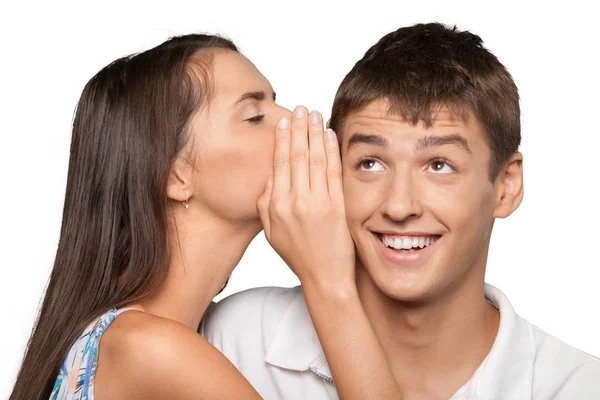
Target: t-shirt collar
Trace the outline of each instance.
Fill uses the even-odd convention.
[[[531,325],[516,314],[507,297],[498,289],[486,283],[485,295],[489,302],[500,310],[500,321],[498,334],[488,355],[473,376],[453,397],[458,398],[474,396],[481,399],[530,399],[532,394],[533,368],[536,352],[534,332]],[[334,381],[310,317],[302,292],[290,304],[284,313],[276,333],[266,352],[265,361],[270,365],[294,371],[311,371],[325,380]]]

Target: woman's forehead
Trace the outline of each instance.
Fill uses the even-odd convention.
[[[213,65],[212,69],[213,73],[213,81],[215,92],[215,101],[234,101],[244,93],[256,91],[264,91],[268,93],[273,92],[269,82],[255,66],[252,62],[242,55],[236,52],[230,51],[220,51],[214,53]]]

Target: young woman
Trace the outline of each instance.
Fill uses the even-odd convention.
[[[75,116],[61,234],[55,262],[43,304],[10,399],[225,399],[248,399],[260,397],[229,361],[196,333],[205,309],[224,284],[249,244],[265,225],[269,239],[301,278],[326,353],[340,361],[331,363],[343,393],[357,393],[359,399],[382,390],[391,399],[398,394],[384,356],[360,305],[353,283],[353,246],[345,224],[339,176],[339,155],[333,133],[327,141],[320,115],[299,107],[292,121],[288,111],[275,104],[275,92],[260,72],[227,39],[206,35],[177,36],[148,51],[116,60],[96,74],[84,88]],[[318,250],[319,237],[310,238],[318,224],[334,227],[341,235],[336,249],[325,252]],[[342,254],[346,261],[326,272],[311,269]],[[330,328],[327,317],[334,311],[354,323]],[[369,359],[359,360],[360,352],[347,356],[349,346],[370,350]],[[318,215],[300,204],[320,204]],[[357,368],[345,374],[340,367],[344,365]],[[280,119],[277,142],[275,150],[275,126]],[[365,371],[361,379],[350,379],[359,371]],[[264,186],[274,167],[274,180]],[[321,160],[309,168],[308,158]],[[298,229],[310,236],[301,238]],[[340,283],[331,286],[332,277]]]

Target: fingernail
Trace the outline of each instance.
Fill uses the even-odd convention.
[[[309,115],[310,122],[313,124],[319,124],[321,118],[319,112],[315,111],[311,111],[311,112]]]
[[[332,129],[327,129],[326,132],[327,140],[332,141],[335,139],[335,134]]]
[[[294,112],[294,116],[297,118],[304,118],[306,115],[306,111],[305,107],[301,106],[297,106]]]
[[[280,129],[285,129],[289,128],[290,122],[286,117],[282,117],[279,121],[277,127]]]

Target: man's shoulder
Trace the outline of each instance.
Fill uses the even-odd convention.
[[[286,309],[296,300],[303,295],[301,286],[291,288],[273,287],[261,287],[246,290],[232,295],[211,306],[205,316],[201,328],[200,333],[209,339],[216,334],[222,334],[226,332],[230,335],[240,332],[246,332],[260,330],[271,327],[276,328]]]
[[[600,359],[575,348],[565,343],[544,331],[534,326],[534,331],[537,347],[534,372],[534,396],[537,390],[545,392],[549,389],[556,399],[579,398],[600,398]]]

